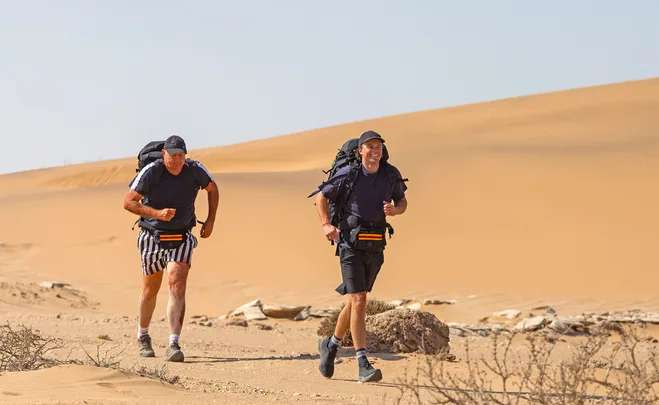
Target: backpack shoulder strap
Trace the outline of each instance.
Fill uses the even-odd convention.
[[[156,175],[157,173],[158,178],[154,186],[152,187],[157,187],[160,183],[161,180],[164,175],[164,171],[166,170],[164,162],[161,158],[151,163],[154,163],[154,170],[157,170]]]
[[[194,167],[198,167],[198,161],[194,160],[190,158],[186,158],[186,163],[192,168],[193,168],[193,174],[196,186],[200,188],[201,188],[201,178],[197,175],[197,171],[195,169],[194,171]]]
[[[407,178],[403,178],[398,169],[390,163],[386,162],[384,168],[392,188],[392,190],[399,184],[397,183],[406,182],[410,180]]]

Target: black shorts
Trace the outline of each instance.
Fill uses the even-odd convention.
[[[374,252],[376,253],[358,251],[342,244],[338,246],[338,254],[340,261],[343,283],[336,288],[337,292],[342,295],[363,292],[370,292],[372,289],[378,274],[384,262],[384,252]]]

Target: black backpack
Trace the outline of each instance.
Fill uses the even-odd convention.
[[[138,163],[137,165],[136,172],[140,172],[145,166],[154,161],[162,157],[162,150],[164,147],[165,140],[160,141],[152,141],[146,144],[140,151],[137,156]]]
[[[358,157],[357,151],[359,144],[359,138],[352,138],[345,142],[336,155],[329,170],[323,170],[323,173],[328,175],[327,180],[321,184],[321,186],[335,174],[342,167],[349,166],[350,168],[341,188],[339,191],[336,202],[328,201],[330,223],[335,226],[338,226],[339,222],[344,219],[345,205],[355,183],[361,163]],[[408,178],[402,179],[393,165],[389,164],[389,155],[386,147],[383,143],[383,150],[380,165],[385,169],[391,185],[392,189],[400,182],[407,182]],[[320,188],[310,194],[307,198],[310,198],[320,192]]]

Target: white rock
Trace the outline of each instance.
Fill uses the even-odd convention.
[[[389,302],[390,305],[392,305],[396,307],[400,307],[410,302],[412,300],[408,299],[397,299],[399,300],[394,300]]]
[[[450,327],[449,330],[450,334],[453,335],[460,337],[462,337],[466,336],[466,332],[463,329],[454,327]]]
[[[239,316],[244,315],[245,312],[248,308],[255,307],[261,308],[261,304],[259,299],[246,303],[230,312],[230,316]]]
[[[518,318],[521,314],[521,311],[514,309],[508,309],[510,310],[506,310],[492,313],[492,316],[497,317],[509,319],[514,319]]]
[[[542,316],[537,316],[535,317],[522,319],[522,320],[518,322],[514,328],[515,331],[524,331],[522,332],[534,331],[543,328],[547,323],[547,319]]]
[[[262,320],[267,319],[267,316],[263,313],[260,300],[257,299],[243,305],[231,312],[230,316],[233,317],[240,316],[244,316],[246,320]]]
[[[659,324],[659,313],[647,313],[640,317],[641,321],[654,324]]]
[[[408,309],[413,310],[421,310],[422,306],[421,303],[417,302],[415,303],[413,303],[407,306]]]
[[[262,311],[260,307],[251,307],[247,309],[246,309],[244,313],[245,319],[248,320],[263,320],[267,319],[267,317]]]
[[[308,319],[310,316],[310,307],[306,307],[295,316],[294,319],[295,321],[299,321]]]
[[[64,287],[70,286],[70,284],[59,282],[44,281],[40,283],[41,288],[42,287],[51,289],[56,288],[66,288]]]
[[[332,312],[334,311],[334,308],[330,307],[311,307],[309,313],[310,316],[320,318],[330,317]]]

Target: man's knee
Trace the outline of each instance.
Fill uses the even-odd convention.
[[[143,298],[143,299],[150,300],[156,297],[160,289],[156,286],[143,286],[142,294]]]
[[[355,310],[359,312],[364,312],[366,308],[367,298],[367,293],[365,292],[361,292],[357,293],[351,294],[351,304],[354,309]]]
[[[149,300],[155,298],[158,294],[162,278],[162,273],[155,273],[155,274],[143,276],[142,290],[142,294],[143,298]]]
[[[171,291],[175,294],[180,296],[184,295],[187,283],[187,279],[188,273],[190,266],[185,263],[179,262],[170,262],[168,272],[168,284]]]

